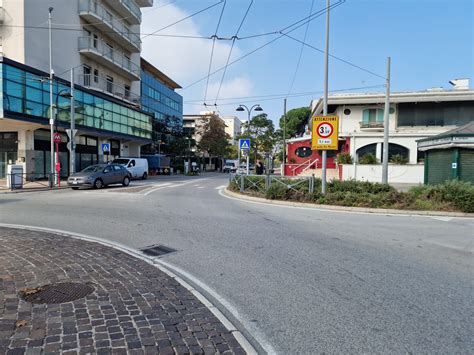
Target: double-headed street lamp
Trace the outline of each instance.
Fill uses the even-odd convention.
[[[251,129],[250,131],[251,123],[251,112],[254,111],[263,111],[263,110],[259,104],[254,105],[249,108],[245,105],[241,105],[235,110],[240,112],[247,111],[248,115],[248,132],[250,136],[251,134]],[[249,151],[247,155],[247,159],[246,166],[247,175],[249,175],[249,164],[250,148],[249,146]],[[240,169],[240,146],[238,150],[239,156],[238,161],[239,167]]]

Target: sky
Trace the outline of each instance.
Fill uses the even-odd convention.
[[[289,33],[295,26],[283,31],[288,35],[272,34],[325,8],[327,0],[254,0],[243,23],[242,21],[252,0],[155,0],[153,8],[143,8],[142,37],[142,56],[180,84],[184,88],[177,91],[183,96],[185,114],[195,114],[205,110],[217,110],[222,116],[235,115],[242,120],[247,119],[247,113],[234,111],[240,103],[251,107],[258,103],[276,124],[283,113],[283,99],[287,97],[287,109],[309,106],[312,99],[321,97],[324,83],[324,54],[313,48],[324,50],[325,43],[325,14]],[[474,2],[470,0],[347,0],[331,10],[330,25],[330,54],[364,69],[360,69],[333,58],[329,62],[329,92],[384,92],[387,56],[392,58],[391,92],[423,90],[434,87],[450,88],[449,80],[460,78],[474,79]],[[212,73],[225,66],[230,53],[230,63],[222,80],[223,69],[207,78],[210,64]],[[212,5],[209,9],[176,24],[172,24]],[[243,56],[273,40],[274,41],[240,60]],[[217,31],[217,37],[226,39],[210,39]],[[232,36],[238,37],[232,48]],[[331,0],[332,5],[340,0]],[[301,45],[301,41],[311,46]]]

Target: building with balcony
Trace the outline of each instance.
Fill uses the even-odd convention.
[[[153,136],[152,134],[153,143],[142,148],[146,151],[153,154],[163,150],[160,149],[162,144],[166,145],[170,144],[174,137],[181,135],[183,130],[183,98],[175,90],[182,87],[142,57],[141,62],[141,109],[152,115]]]
[[[153,0],[4,0],[0,3],[4,21],[0,21],[0,45],[2,95],[1,100],[0,134],[10,140],[0,146],[0,178],[4,177],[6,163],[17,161],[25,165],[25,173],[43,175],[50,171],[49,118],[51,114],[49,106],[49,41],[48,20],[49,8],[52,7],[52,66],[54,74],[53,87],[54,115],[57,128],[64,138],[59,146],[62,175],[69,175],[69,154],[65,129],[69,127],[70,99],[59,95],[70,91],[71,71],[73,75],[76,124],[78,131],[76,138],[77,147],[76,168],[80,169],[92,163],[108,160],[113,156],[138,156],[141,148],[152,140],[152,117],[141,109],[140,95],[141,89],[140,81],[141,77],[140,60],[141,43],[140,39],[141,7],[153,6]],[[102,156],[101,143],[111,143],[111,156]]]
[[[390,97],[389,128],[389,160],[401,158],[408,170],[411,166],[416,170],[416,174],[412,175],[407,182],[423,182],[423,169],[424,153],[418,150],[417,141],[421,139],[431,137],[445,132],[467,123],[474,121],[474,91],[469,89],[467,80],[452,81],[455,87],[451,90],[433,89],[417,92],[404,92],[392,93]],[[345,152],[351,154],[356,163],[360,163],[361,158],[366,155],[373,155],[378,162],[382,163],[384,120],[384,94],[340,94],[328,96],[328,113],[339,116],[339,149],[335,151],[328,151],[328,168],[337,169],[336,158],[337,154]],[[320,175],[322,159],[320,151],[311,151],[311,138],[309,130],[305,136],[292,139],[288,143],[287,150],[288,162],[286,169],[286,175],[313,174]],[[312,115],[322,115],[324,101],[320,98],[312,101]],[[373,177],[363,176],[369,180],[379,181],[375,172]],[[353,179],[355,173],[351,172]]]

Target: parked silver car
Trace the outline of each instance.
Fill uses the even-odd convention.
[[[79,172],[69,176],[67,182],[70,187],[75,190],[81,187],[87,187],[99,189],[110,184],[121,184],[124,186],[129,186],[131,178],[130,173],[125,167],[117,164],[95,164],[97,165],[92,165]]]

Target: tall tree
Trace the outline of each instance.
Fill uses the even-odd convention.
[[[221,119],[214,115],[210,115],[205,118],[203,123],[198,128],[198,133],[201,137],[201,138],[197,145],[198,150],[203,153],[207,153],[211,157],[217,157],[222,158],[226,156],[228,152],[230,145],[229,141],[230,137],[225,131],[225,123]]]
[[[250,126],[248,122],[243,124],[244,130],[242,134],[241,134],[239,138],[251,138],[251,147],[253,155],[255,161],[258,159],[263,157],[263,155],[271,153],[273,149],[275,142],[275,129],[272,120],[268,118],[266,114],[260,114],[250,119]]]
[[[311,109],[307,107],[302,107],[294,109],[288,111],[286,117],[286,139],[299,135],[303,133],[305,129],[305,125],[308,124],[309,119],[311,114]],[[282,115],[279,122],[280,128],[282,131],[284,126],[285,121],[285,117],[286,116]]]

